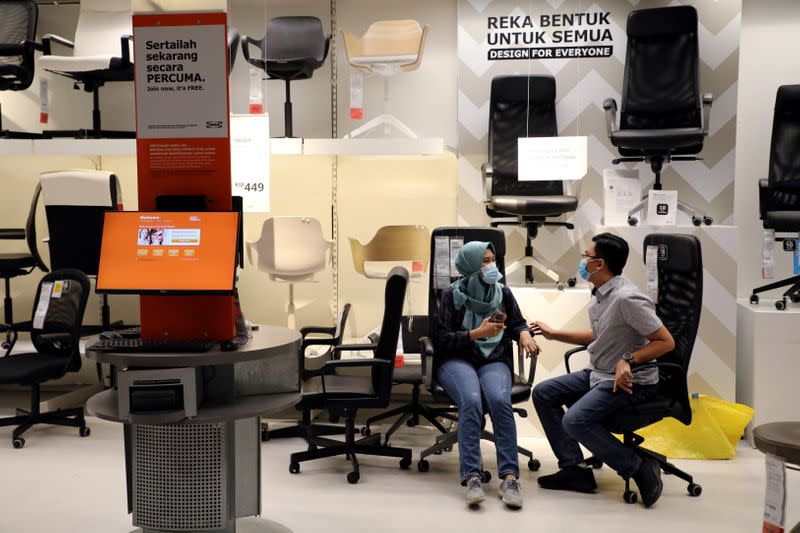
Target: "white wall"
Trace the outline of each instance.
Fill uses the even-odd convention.
[[[739,228],[738,294],[740,298],[747,297],[754,287],[765,283],[761,278],[761,248],[763,227],[759,219],[758,196],[758,180],[767,177],[775,95],[779,85],[800,83],[800,67],[794,59],[800,55],[800,42],[797,38],[800,21],[800,3],[795,0],[743,0],[740,52],[735,197],[735,223]],[[791,255],[782,251],[779,245],[776,254],[776,280],[791,276]]]

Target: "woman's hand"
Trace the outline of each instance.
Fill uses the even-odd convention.
[[[540,349],[538,345],[534,340],[530,332],[526,331],[522,331],[520,334],[519,341],[518,340],[519,349],[523,351],[527,358],[540,354]]]
[[[548,340],[552,340],[555,330],[543,322],[539,321],[532,321],[529,325],[534,335],[536,334],[540,334]]]
[[[493,337],[501,332],[505,329],[505,324],[501,322],[496,322],[492,321],[492,317],[486,317],[478,328],[471,330],[469,333],[470,340],[473,340]]]

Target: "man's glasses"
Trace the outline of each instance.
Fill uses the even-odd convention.
[[[593,256],[585,252],[583,252],[580,254],[580,258],[583,259],[591,259],[595,260],[597,259],[601,259],[601,258],[597,256]]]

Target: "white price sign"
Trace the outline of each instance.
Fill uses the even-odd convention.
[[[270,212],[269,189],[270,161],[269,118],[267,114],[261,115],[231,115],[231,163],[232,195],[242,197],[244,212]]]
[[[518,139],[518,181],[525,181],[580,180],[587,174],[587,156],[588,152],[587,137],[583,136],[574,137],[530,137]]]

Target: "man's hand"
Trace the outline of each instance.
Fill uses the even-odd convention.
[[[621,359],[617,364],[614,383],[612,391],[614,393],[619,389],[624,391],[629,394],[632,394],[632,389],[633,385],[632,380],[632,372],[629,363]]]
[[[548,340],[552,340],[555,330],[546,324],[540,321],[534,321],[529,324],[533,334],[540,334]]]
[[[469,332],[470,340],[473,340],[493,337],[501,332],[505,329],[505,324],[501,322],[493,322],[491,317],[486,317],[479,327]]]
[[[540,348],[531,335],[528,331],[523,331],[520,333],[519,342],[518,340],[519,349],[523,351],[528,359],[529,358],[540,353]]]

